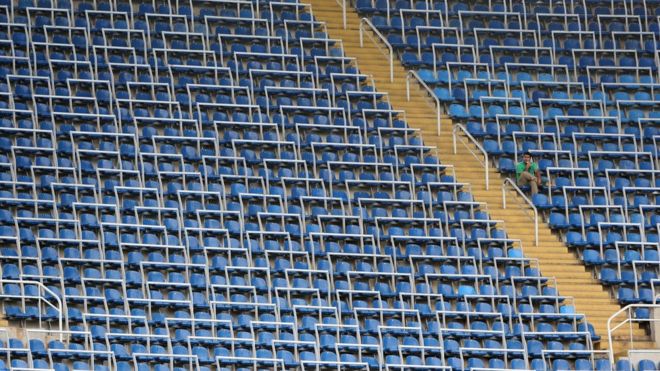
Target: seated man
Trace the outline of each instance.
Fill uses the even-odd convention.
[[[531,193],[534,194],[538,193],[538,188],[541,184],[541,179],[540,172],[538,168],[538,165],[534,162],[530,153],[526,152],[523,156],[522,162],[519,162],[516,166],[516,178],[518,186],[531,186]]]

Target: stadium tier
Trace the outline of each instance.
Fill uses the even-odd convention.
[[[526,259],[521,242],[508,236],[502,222],[489,218],[488,209],[422,139],[350,56],[305,3],[243,0],[138,1],[0,0],[0,301],[6,330],[0,331],[0,369],[105,370],[406,369],[627,369],[628,360],[614,364],[593,345],[602,337],[530,257]],[[650,302],[658,271],[658,115],[655,95],[657,18],[651,1],[560,5],[550,2],[356,1],[357,9],[387,34],[406,65],[433,87],[454,120],[463,122],[508,172],[522,150],[534,152],[548,180],[533,202],[547,212],[549,221],[618,294],[622,302]],[[656,368],[653,360],[634,365],[639,371]]]
[[[660,98],[657,81],[660,2],[656,1],[469,1],[386,1],[356,0],[356,9],[382,31],[404,66],[417,72],[417,77],[431,88],[454,121],[462,123],[498,166],[499,171],[506,176],[515,176],[515,166],[527,151],[534,156],[542,174],[544,186],[532,199],[551,227],[561,235],[568,246],[575,249],[586,265],[594,267],[603,284],[610,286],[621,304],[654,302],[660,267],[658,236],[660,228],[659,190]],[[639,317],[648,318],[648,310],[640,308]]]

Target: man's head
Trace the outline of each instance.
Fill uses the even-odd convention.
[[[532,157],[531,153],[527,152],[526,151],[523,155],[523,162],[526,163],[530,163],[532,159]]]

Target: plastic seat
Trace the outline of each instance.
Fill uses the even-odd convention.
[[[66,302],[72,329],[89,334],[97,350],[111,349],[119,370],[184,370],[183,358],[192,354],[206,371],[219,359],[222,367],[241,369],[273,367],[266,359],[280,357],[287,369],[303,368],[301,361],[321,362],[319,368],[361,368],[341,363],[362,361],[374,368],[397,364],[420,368],[445,365],[455,368],[605,368],[604,363],[589,364],[577,354],[543,363],[543,349],[581,349],[561,316],[575,313],[571,306],[533,297],[559,295],[553,287],[538,289],[539,269],[522,262],[523,251],[493,240],[508,237],[505,230],[467,221],[491,219],[465,185],[439,159],[386,96],[370,96],[379,89],[345,58],[341,45],[328,38],[321,24],[308,24],[313,13],[294,4],[236,8],[221,3],[197,9],[181,5],[100,1],[72,5],[69,0],[19,0],[0,19],[13,24],[0,35],[12,42],[12,62],[0,65],[0,76],[12,76],[0,85],[0,126],[9,134],[0,139],[0,172],[2,277],[7,281],[36,277]],[[637,50],[637,58],[581,52],[597,45],[569,34],[580,29],[640,32],[644,26],[595,15],[636,13],[648,20],[660,14],[638,4],[566,8],[563,4],[511,4],[511,10],[500,3],[357,0],[356,9],[384,33],[405,67],[412,68],[451,118],[463,124],[505,176],[513,175],[520,150],[536,152],[540,169],[586,167],[578,174],[553,174],[544,192],[530,197],[549,225],[582,254],[583,264],[596,266],[602,284],[612,286],[622,304],[653,300],[648,286],[658,273],[646,268],[659,259],[657,249],[615,248],[618,241],[657,242],[656,221],[638,209],[657,200],[650,192],[622,195],[624,188],[654,186],[651,175],[620,173],[609,169],[653,169],[652,159],[635,159],[626,152],[641,150],[656,153],[652,139],[656,134],[651,75],[601,66],[640,68],[656,73],[654,41],[604,38],[601,47]],[[37,286],[3,283],[6,316],[11,320],[52,321],[55,311],[14,298],[39,296]],[[35,341],[10,356],[15,365],[62,369],[91,367],[85,355],[44,362],[49,347]],[[528,339],[529,365],[518,353],[506,358],[496,351],[506,345],[485,334],[494,312],[523,321],[515,328],[496,322],[491,327],[507,334],[506,348],[525,349],[519,339],[522,330],[553,333]],[[535,30],[539,43],[495,33],[477,37],[473,30]],[[571,20],[538,24],[534,14],[585,14],[585,24]],[[446,331],[441,358],[438,336],[425,335],[423,357],[413,349],[422,340],[409,329],[420,326],[435,335]],[[207,45],[194,35],[209,32],[193,17],[216,19],[211,31],[222,36]],[[417,317],[379,317],[380,310],[417,310],[428,324],[417,324]],[[623,205],[625,212],[579,211],[579,205]],[[597,229],[604,221],[639,223],[637,230]],[[564,194],[567,187],[606,187],[592,196]],[[492,13],[506,11],[532,15],[528,24]],[[563,77],[541,66],[564,63],[574,72]],[[331,330],[336,322],[361,328],[359,336]],[[477,297],[503,295],[517,303],[491,303]],[[444,296],[436,300],[404,300],[410,293]],[[76,9],[73,18],[42,9]],[[80,69],[63,68],[65,58],[78,60]],[[545,315],[532,326],[523,312]],[[439,324],[433,313],[445,310],[448,323]],[[148,347],[136,339],[148,333],[155,335]],[[478,313],[466,325],[458,311]],[[586,85],[586,89],[567,89],[564,81]],[[474,55],[458,43],[488,51]],[[629,264],[646,260],[636,276]],[[59,32],[73,26],[91,34]],[[590,160],[587,153],[601,150],[609,153]],[[609,136],[600,140],[581,140],[590,134]],[[631,134],[636,140],[614,138],[619,132]],[[277,321],[295,325],[295,329],[271,325]],[[434,7],[434,12],[399,12]],[[127,302],[136,321],[125,316]],[[335,296],[340,313],[331,314]],[[508,54],[489,46],[511,47]],[[483,274],[493,282],[471,280]],[[269,21],[247,25],[253,17]],[[445,26],[441,33],[422,29]],[[445,46],[434,56],[433,44]],[[212,312],[220,322],[210,326]],[[538,140],[527,134],[545,132]],[[533,50],[517,53],[519,45]],[[352,318],[362,310],[366,319]]]
[[[657,370],[655,362],[652,361],[647,359],[643,359],[638,362],[637,369],[639,371],[644,371]]]

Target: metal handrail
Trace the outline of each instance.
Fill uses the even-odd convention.
[[[343,29],[347,30],[347,7],[346,0],[336,0],[336,2],[340,7],[342,10]]]
[[[58,328],[60,332],[60,340],[62,339],[63,321],[65,314],[64,308],[61,300],[59,296],[54,292],[42,283],[38,281],[15,279],[1,279],[0,282],[2,284],[8,283],[21,285],[21,295],[25,301],[26,296],[23,294],[25,285],[33,285],[41,289],[40,292],[40,296],[35,299],[42,301],[48,306],[54,309],[58,312]],[[49,300],[46,299],[44,294],[41,293],[43,289],[43,293],[47,293],[51,295],[56,301],[57,305],[52,304]]]
[[[359,29],[360,42],[360,46],[364,48],[364,25],[366,24],[370,27],[372,32],[374,32],[385,45],[389,51],[390,77],[390,82],[394,82],[394,54],[393,49],[385,36],[373,25],[369,19],[365,18],[361,18]],[[378,45],[373,38],[372,39],[376,45]]]
[[[535,246],[538,247],[539,245],[539,224],[538,211],[536,207],[533,203],[524,193],[517,185],[515,181],[510,178],[506,178],[503,183],[502,190],[503,209],[506,209],[506,201],[507,185],[510,185],[527,203],[534,212],[535,236]]]
[[[428,85],[428,84],[421,79],[416,71],[412,70],[408,72],[406,79],[407,101],[410,101],[410,90],[411,88],[410,79],[412,75],[417,81],[427,92],[430,96],[435,102],[436,106],[437,134],[441,136],[441,110],[442,106],[440,101],[434,92]]]
[[[485,184],[486,190],[489,190],[489,158],[488,154],[483,147],[467,130],[462,124],[457,124],[455,123],[452,131],[453,143],[453,153],[457,155],[457,139],[460,139],[463,144],[478,161],[482,164],[484,168],[485,178]],[[467,144],[462,138],[458,138],[457,131],[461,130],[468,138],[474,144],[484,157],[484,161],[482,162],[477,155]]]
[[[632,333],[633,329],[631,325],[635,322],[660,322],[660,318],[653,318],[643,319],[633,318],[632,314],[632,310],[636,308],[656,308],[660,309],[660,304],[630,304],[622,308],[613,314],[608,318],[607,325],[609,348],[610,363],[614,366],[614,355],[612,334],[627,323],[629,326],[629,337],[630,343],[634,348],[634,339]],[[611,326],[614,319],[624,312],[627,312],[627,318],[619,323],[615,326]]]

